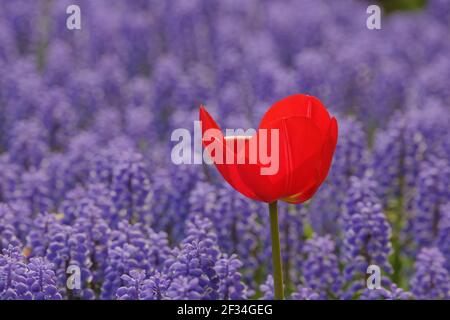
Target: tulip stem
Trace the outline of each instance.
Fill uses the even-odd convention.
[[[270,221],[271,232],[272,252],[273,275],[274,285],[274,299],[279,300],[284,300],[283,282],[282,267],[280,246],[279,233],[278,218],[278,214],[277,201],[273,201],[275,202],[269,203]]]

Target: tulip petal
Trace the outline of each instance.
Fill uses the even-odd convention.
[[[316,172],[316,183],[303,192],[287,198],[283,199],[284,201],[295,204],[301,203],[306,201],[310,199],[317,191],[320,186],[326,178],[330,169],[333,155],[336,147],[338,134],[338,127],[336,119],[333,117],[331,120],[327,135],[327,140],[323,146],[323,149],[321,153],[320,159],[315,158],[310,160],[312,162],[316,161],[320,164],[318,169]],[[301,179],[301,173],[293,173],[297,178]],[[305,162],[304,168],[309,167]]]
[[[308,118],[301,116],[297,116],[277,121],[271,124],[275,127],[280,127],[280,143],[279,147],[280,155],[280,165],[279,174],[273,176],[269,176],[272,185],[283,189],[283,197],[290,196],[294,194],[304,193],[309,188],[317,183],[319,178],[318,165],[321,160],[322,147],[325,140],[325,134]]]
[[[241,178],[236,167],[241,165],[235,164],[215,164],[215,165],[219,172],[226,181],[236,190],[245,196],[251,198],[255,200],[262,201],[247,185]],[[200,108],[200,120],[202,123],[202,135],[203,137],[208,129],[215,129],[219,130],[221,129],[202,105]],[[217,139],[220,143],[224,152],[224,158],[226,158],[226,152],[234,152],[228,149],[222,132]],[[202,140],[204,147],[208,146],[210,142]]]
[[[254,193],[259,200],[269,203],[274,201],[282,197],[283,190],[276,186],[272,185],[268,175],[261,175],[261,164],[247,164],[237,165],[238,172],[241,178]]]
[[[277,102],[266,112],[261,121],[259,128],[266,128],[271,127],[272,122],[286,118],[301,116],[310,118],[321,131],[326,131],[328,128],[330,120],[330,116],[327,110],[323,105],[320,100],[315,97],[301,94],[295,94],[287,97]]]
[[[336,148],[338,136],[338,124],[336,118],[332,117],[331,121],[327,137],[328,137],[323,149],[322,161],[321,166],[321,172],[320,183],[322,183],[326,178],[330,169],[334,153]]]
[[[270,129],[279,129],[279,135],[278,145],[268,145],[270,155],[277,147],[279,156],[278,172],[272,175],[262,175],[261,169],[269,167],[269,164],[264,165],[260,163],[252,165],[238,165],[237,169],[242,179],[256,195],[264,201],[269,202],[282,198],[297,194],[302,194],[313,187],[317,185],[320,177],[319,168],[325,136],[315,124],[308,118],[301,116],[297,116],[287,119],[283,119],[273,122]],[[258,131],[257,137],[261,139],[261,131]],[[271,140],[261,142],[270,144]],[[248,158],[246,163],[249,163]]]

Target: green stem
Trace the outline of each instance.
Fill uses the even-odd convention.
[[[272,252],[273,275],[274,285],[274,298],[277,300],[284,300],[283,282],[282,267],[281,256],[279,235],[278,216],[277,201],[274,202],[269,203],[270,219],[271,232]]]

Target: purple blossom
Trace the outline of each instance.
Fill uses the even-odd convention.
[[[121,218],[129,219],[132,221],[138,221],[151,222],[151,218],[148,214],[150,209],[150,202],[152,197],[152,193],[149,175],[140,153],[130,152],[123,152],[117,155],[117,158],[113,167],[111,187],[113,191],[112,199]]]
[[[145,271],[134,269],[136,270],[131,270],[129,275],[125,274],[121,276],[122,282],[124,280],[125,286],[118,288],[116,294],[118,300],[148,300],[147,297],[151,296],[151,288],[148,283],[148,279],[147,281]]]
[[[75,288],[68,293],[70,297],[74,298],[89,299],[95,299],[95,294],[91,287],[91,284],[93,280],[93,275],[91,270],[93,263],[91,253],[89,246],[89,240],[86,234],[82,233],[77,230],[69,230],[69,235],[67,241],[67,246],[69,258],[67,262],[66,266],[77,266],[80,270],[80,282],[81,288],[79,289]]]
[[[413,294],[398,287],[394,284],[392,284],[389,290],[384,288],[369,290],[371,289],[367,289],[361,294],[360,299],[363,300],[410,300],[413,298]]]
[[[435,161],[429,162],[423,162],[421,168],[418,178],[417,185],[417,189],[414,201],[413,215],[410,222],[415,242],[418,246],[431,246],[435,241],[439,232],[438,228],[441,221],[445,225],[445,216],[443,210],[443,206],[448,200],[450,196],[450,192],[448,187],[450,179],[450,167],[445,159],[432,159]]]
[[[337,145],[332,167],[329,175],[325,183],[311,202],[311,206],[309,210],[309,214],[312,225],[315,231],[320,234],[324,234],[328,233],[335,234],[341,231],[342,226],[335,222],[342,219],[342,208],[346,194],[345,193],[350,186],[350,178],[353,176],[361,177],[369,165],[370,158],[367,149],[367,137],[360,122],[352,118],[339,119],[339,139],[340,143]]]
[[[157,177],[159,181],[154,191],[154,200],[151,210],[154,217],[154,226],[156,230],[164,230],[176,241],[181,241],[184,234],[184,225],[176,221],[185,221],[192,210],[191,208],[192,198],[188,196],[198,182],[203,180],[203,173],[192,165],[176,166],[171,165],[166,172],[159,172]],[[202,205],[200,202],[198,205]]]
[[[53,265],[41,258],[31,258],[27,266],[28,268],[27,277],[26,282],[32,295],[34,300],[61,300],[62,297],[58,290],[56,283],[56,278],[55,273],[53,270]]]
[[[245,267],[245,277],[253,277],[253,272],[264,259],[261,255],[261,251],[258,247],[261,241],[261,232],[263,232],[263,227],[259,221],[262,211],[262,207],[239,194],[228,186],[221,186],[217,191],[217,201],[213,201],[214,205],[214,209],[210,211],[202,210],[203,214],[211,219],[214,223],[218,238],[218,242],[221,250],[229,254],[236,253]]]
[[[100,75],[96,74],[93,70],[81,69],[75,72],[69,79],[66,89],[67,95],[72,106],[78,110],[79,118],[78,126],[84,127],[88,126],[92,121],[92,115],[96,113],[95,107],[104,104],[104,93],[101,89],[101,82]]]
[[[229,257],[225,255],[218,260],[214,268],[218,275],[220,280],[219,292],[220,294],[220,299],[227,300],[247,299],[248,295],[246,285],[241,281],[242,276],[239,270],[242,266],[242,262],[238,260],[236,254]]]
[[[368,266],[372,264],[378,265],[381,269],[388,274],[392,273],[392,268],[388,260],[392,250],[391,245],[391,228],[382,210],[382,206],[379,199],[376,194],[377,185],[368,174],[361,179],[354,177],[351,181],[351,185],[346,202],[343,221],[344,231],[344,239],[343,258],[345,262],[344,277],[345,281],[350,281],[365,282],[365,275]],[[350,286],[350,289],[356,289],[357,287]]]
[[[43,99],[39,107],[39,111],[37,117],[42,125],[43,128],[37,127],[42,131],[35,137],[30,142],[34,141],[38,139],[47,138],[49,147],[53,150],[61,150],[65,148],[70,138],[76,131],[76,126],[78,122],[78,116],[75,110],[71,107],[67,98],[62,89],[58,88],[55,88],[46,93],[42,98]],[[34,146],[35,149],[39,147],[45,151],[46,146],[41,144],[47,140],[43,139],[40,143],[41,145]],[[40,137],[46,132],[47,137]]]
[[[320,299],[319,295],[310,288],[301,286],[297,286],[297,291],[292,294],[291,297],[292,300],[318,300]]]
[[[49,185],[49,178],[47,174],[42,168],[38,170],[34,170],[28,171],[23,172],[21,179],[21,183],[16,192],[15,195],[16,200],[20,201],[27,205],[29,210],[35,214],[53,209],[54,205],[52,201],[51,196]]]
[[[44,126],[38,121],[34,119],[16,122],[11,131],[11,144],[9,147],[9,153],[12,161],[17,164],[27,169],[33,169],[37,168],[49,149],[48,142],[47,132]]]
[[[117,289],[123,285],[121,277],[122,275],[130,272],[131,270],[136,269],[147,271],[150,266],[148,261],[149,253],[149,242],[140,224],[132,225],[125,221],[119,223],[117,230],[112,230],[109,239],[107,250],[107,260],[103,278],[104,278],[101,288],[101,299],[110,299],[114,298]],[[153,257],[157,254],[153,251]]]
[[[150,300],[161,300],[166,298],[166,292],[172,280],[165,274],[160,273],[156,272],[149,276],[149,277],[146,281],[146,287],[147,293],[146,297]],[[174,290],[174,287],[171,288]]]
[[[202,288],[202,297],[206,299],[217,299],[220,279],[214,268],[220,255],[216,241],[217,237],[212,228],[211,222],[207,219],[203,219],[197,216],[193,220],[187,223],[187,236],[182,244],[176,260],[169,268],[169,273],[173,279],[180,277],[197,278],[198,282],[197,285]]]
[[[171,249],[169,245],[169,241],[168,237],[166,233],[162,231],[156,232],[149,228],[147,231],[148,235],[149,248],[148,257],[149,264],[153,270],[157,270],[161,271],[162,270],[167,259],[170,254]]]
[[[200,278],[195,278],[183,276],[178,276],[172,281],[166,292],[166,298],[173,300],[200,300],[204,298],[205,294],[204,287],[200,283],[202,279]]]
[[[265,282],[259,286],[259,288],[262,294],[262,297],[259,299],[266,300],[273,300],[274,298],[274,284],[272,275],[269,274],[267,277]]]
[[[32,299],[32,295],[27,284],[27,280],[26,275],[27,271],[27,267],[20,249],[11,245],[4,249],[0,255],[0,300],[19,300],[24,299],[28,300]]]
[[[323,299],[325,299],[329,296],[338,297],[339,295],[342,284],[342,277],[339,268],[339,262],[335,252],[335,247],[334,243],[329,236],[319,237],[321,236],[315,236],[311,239],[307,240],[304,247],[304,251],[306,258],[302,265],[302,270],[301,274],[304,279],[305,286],[311,289]]]
[[[0,158],[0,201],[11,201],[14,197],[14,192],[19,184],[20,170],[19,166],[11,162],[9,155],[1,155]]]
[[[27,236],[27,246],[30,250],[30,256],[43,256],[45,255],[50,244],[51,238],[53,233],[55,229],[59,229],[58,217],[54,214],[42,213],[35,217],[33,222],[33,226],[30,232]]]
[[[436,248],[432,247],[430,248],[423,248],[419,253],[415,265],[415,273],[411,281],[411,289],[416,298],[421,299],[449,299],[450,286],[450,277],[448,272],[445,267],[445,259],[441,252]]]
[[[7,249],[11,245],[15,247],[18,247],[22,245],[15,227],[14,223],[15,218],[14,211],[8,204],[0,203],[0,249]]]
[[[441,217],[439,223],[437,239],[436,240],[437,246],[442,253],[446,259],[446,263],[447,269],[450,273],[450,204],[447,204],[441,208]]]

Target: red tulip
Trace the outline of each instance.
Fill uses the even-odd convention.
[[[200,109],[200,119],[202,123],[203,145],[207,149],[214,140],[222,147],[224,161],[228,155],[235,159],[234,163],[216,161],[215,165],[225,180],[234,188],[242,194],[255,200],[271,203],[280,199],[290,203],[302,203],[311,198],[325,179],[328,173],[337,142],[338,128],[336,119],[331,117],[318,98],[306,95],[296,94],[285,98],[275,103],[265,114],[259,126],[257,133],[250,137],[225,137],[216,123],[202,105]],[[251,163],[250,145],[266,140],[261,129],[268,129],[268,137],[274,138],[272,129],[278,129],[278,137],[277,141],[268,138],[267,145],[268,152],[279,151],[279,163],[278,170],[272,174],[263,174],[264,169],[269,170],[269,165],[258,158],[256,162]],[[244,138],[245,150],[239,150],[236,143],[234,147],[230,147],[230,142],[234,143]],[[245,153],[245,163],[237,163],[237,157]],[[208,129],[216,129],[212,135],[207,135]],[[218,156],[210,151],[210,157]]]

